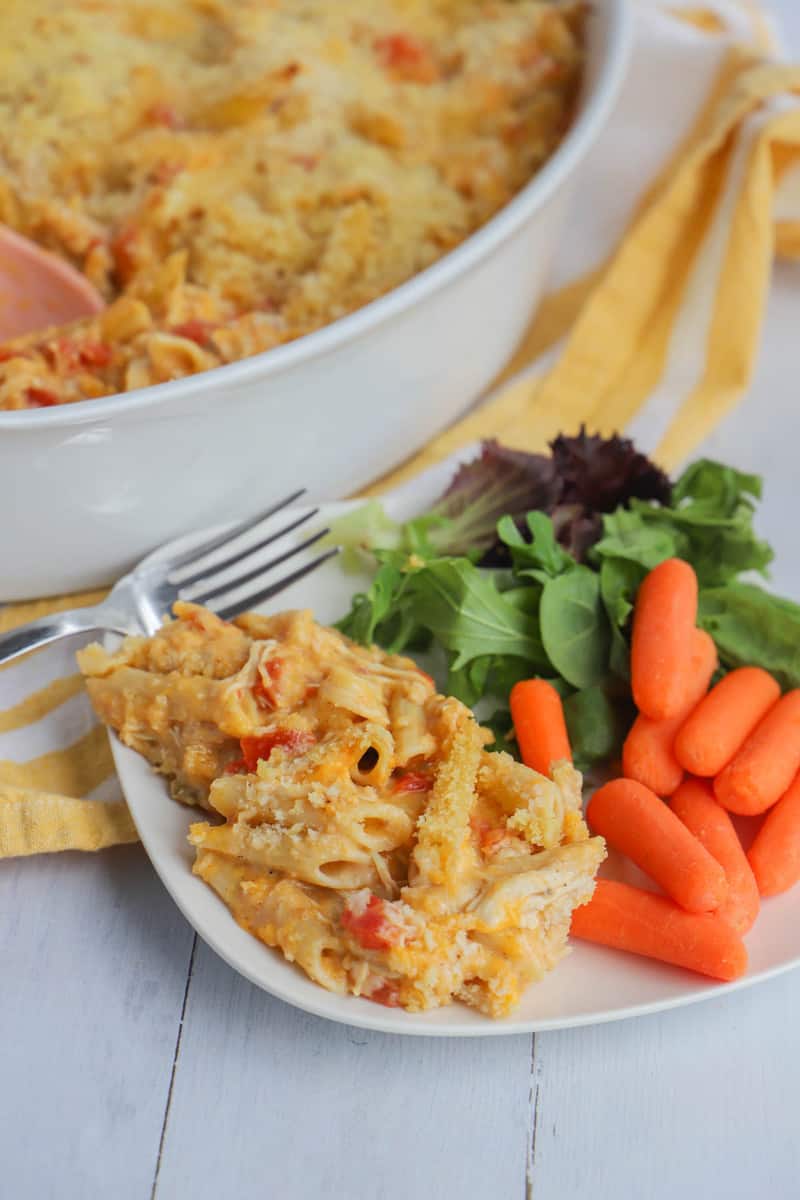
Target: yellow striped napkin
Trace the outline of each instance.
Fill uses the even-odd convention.
[[[550,292],[490,398],[372,490],[389,488],[469,442],[490,435],[524,448],[539,449],[560,430],[573,430],[582,422],[604,433],[625,428],[670,468],[681,462],[734,406],[751,378],[775,255],[800,258],[800,68],[779,61],[764,11],[750,0],[707,0],[702,6],[637,0],[633,65],[616,112],[585,168],[575,210]],[[95,849],[136,839],[136,834],[118,788],[105,734],[94,723],[69,651],[55,648],[0,671],[0,857],[66,849]],[[0,612],[0,630],[59,607],[96,602],[97,594],[8,606]]]

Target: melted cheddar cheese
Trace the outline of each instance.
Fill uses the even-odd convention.
[[[419,272],[469,235],[512,197],[555,149],[568,124],[581,71],[583,3],[546,0],[274,0],[3,0],[0,48],[0,220],[63,257],[85,274],[110,303],[104,314],[0,347],[0,409],[45,406],[116,393],[184,376],[269,349],[347,314]]]
[[[432,680],[409,659],[358,646],[336,631],[319,626],[307,612],[242,616],[230,625],[195,605],[177,604],[174,619],[152,638],[128,638],[112,653],[92,645],[78,655],[98,715],[169,779],[174,796],[214,815],[190,826],[196,873],[218,892],[242,927],[295,962],[323,987],[418,1011],[460,1000],[498,1018],[515,1007],[524,988],[553,968],[566,951],[571,910],[589,899],[605,849],[601,838],[590,838],[581,815],[581,778],[568,762],[555,765],[550,779],[484,747],[490,738],[462,703],[437,693]]]

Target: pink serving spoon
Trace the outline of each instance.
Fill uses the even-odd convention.
[[[96,314],[105,307],[104,301],[87,279],[66,262],[4,226],[0,225],[0,343],[56,325],[66,324],[79,318]]]

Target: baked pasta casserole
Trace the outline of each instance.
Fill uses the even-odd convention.
[[[554,967],[566,951],[571,912],[591,897],[604,842],[589,835],[581,814],[581,777],[567,762],[556,764],[549,779],[502,753],[486,752],[487,735],[464,704],[436,693],[433,681],[408,659],[357,646],[300,610],[267,617],[248,613],[229,624],[194,604],[178,603],[174,615],[153,638],[128,637],[114,653],[92,644],[78,656],[97,715],[168,778],[174,798],[207,809],[210,818],[191,825],[189,837],[196,854],[193,870],[220,895],[242,927],[298,964],[317,984],[416,1012],[460,1000],[495,1018],[515,1007],[524,988]]]
[[[393,288],[454,247],[504,205],[550,155],[567,128],[580,75],[583,4],[570,0],[139,0],[3,0],[0,59],[0,221],[69,260],[97,287],[109,305],[100,315],[0,346],[0,408],[48,406],[140,388],[240,359],[317,329]]]

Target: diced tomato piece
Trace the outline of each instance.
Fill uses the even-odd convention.
[[[310,172],[319,164],[319,156],[297,153],[290,156],[289,160],[294,164],[302,167],[305,171]]]
[[[227,764],[224,769],[224,774],[233,774],[242,773],[247,770],[247,765],[244,758],[239,758]]]
[[[386,919],[384,901],[372,894],[363,912],[357,913],[346,907],[341,916],[341,925],[353,935],[362,947],[366,949],[381,950],[398,943],[401,937],[401,929]]]
[[[112,348],[104,342],[91,340],[79,341],[70,338],[62,337],[44,347],[44,353],[59,371],[73,371],[81,367],[103,367],[109,365],[113,357]]]
[[[75,370],[79,365],[79,360],[77,343],[73,340],[68,338],[58,338],[55,342],[44,346],[43,351],[48,360],[58,371],[67,372]]]
[[[216,327],[216,324],[198,319],[191,319],[171,327],[175,335],[189,339],[202,347],[208,346],[211,334]]]
[[[388,1007],[399,1007],[400,1005],[398,985],[390,981],[385,981],[379,988],[374,991],[367,997],[369,1000]]]
[[[432,778],[430,772],[410,770],[394,778],[393,783],[393,790],[396,792],[406,792],[425,791],[430,789],[432,785]]]
[[[183,118],[175,109],[172,105],[164,102],[160,102],[152,105],[146,112],[146,118],[150,124],[163,126],[172,129],[178,129],[183,128],[185,123]]]
[[[94,367],[103,367],[109,365],[113,356],[112,348],[108,344],[97,341],[86,341],[78,346],[78,355],[80,363],[85,366]]]
[[[59,403],[59,398],[57,394],[51,390],[35,386],[31,386],[27,388],[25,394],[29,407],[45,407],[54,406]]]
[[[258,707],[267,710],[273,710],[275,707],[271,691],[266,687],[262,679],[258,678],[252,687],[252,693]]]
[[[483,818],[473,815],[470,819],[470,826],[478,841],[479,846],[483,853],[490,853],[506,836],[506,830],[501,827],[492,826]]]
[[[278,728],[265,734],[241,738],[240,744],[244,761],[249,772],[255,771],[259,760],[268,760],[273,749],[277,746],[283,747],[294,753],[302,753],[315,743],[316,739],[311,733],[304,731]]]
[[[160,185],[164,185],[170,182],[184,170],[184,164],[177,162],[162,161],[157,164],[150,173],[150,179],[154,182]]]
[[[470,826],[479,841],[491,827],[486,820],[473,814],[469,819]]]
[[[58,338],[40,347],[44,356],[52,367],[59,373],[70,372],[76,369],[80,365],[77,350],[77,344],[74,340],[67,338]]]
[[[432,83],[439,77],[439,71],[429,49],[423,42],[409,34],[398,33],[381,37],[375,40],[374,46],[383,64],[401,78],[405,80],[422,83]]]
[[[138,229],[134,226],[129,226],[120,230],[111,240],[110,247],[115,263],[118,274],[122,276],[123,280],[127,280],[135,272],[137,263],[135,248],[138,237]]]
[[[486,854],[490,853],[506,838],[506,830],[500,827],[487,829],[480,839],[480,846],[482,851]]]

